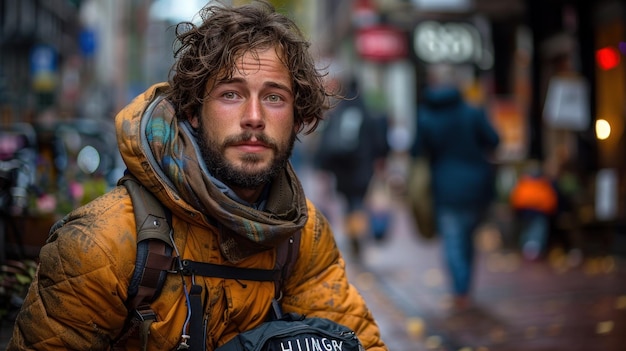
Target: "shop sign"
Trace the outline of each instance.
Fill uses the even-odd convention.
[[[408,43],[405,34],[401,31],[393,27],[387,26],[374,26],[361,29],[356,33],[356,50],[359,55],[365,59],[381,62],[391,61],[401,59],[406,57],[408,53]]]
[[[79,34],[79,45],[82,53],[85,57],[89,58],[93,57],[97,49],[97,40],[96,33],[94,29],[83,29]]]
[[[596,191],[595,196],[595,216],[597,220],[607,221],[614,220],[618,216],[619,200],[617,195],[619,192],[619,177],[616,169],[607,169],[599,169],[596,175],[596,182],[595,187]]]
[[[57,72],[57,54],[54,48],[44,44],[38,45],[33,48],[30,55],[30,64],[33,83],[33,89],[38,92],[49,92],[54,90],[55,86],[55,76]]]
[[[414,28],[413,48],[418,58],[428,63],[451,63],[455,64],[468,63],[479,63],[482,56],[483,47],[480,35],[476,27],[468,23],[458,22],[448,22],[424,21]]]
[[[544,105],[543,116],[547,125],[553,128],[576,131],[584,131],[589,127],[590,121],[589,89],[586,80],[581,77],[565,77],[555,76],[550,79]]]

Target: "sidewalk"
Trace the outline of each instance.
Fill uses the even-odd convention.
[[[462,313],[451,313],[446,275],[443,269],[439,240],[424,241],[416,236],[411,219],[401,203],[395,203],[394,218],[386,241],[378,245],[371,241],[366,242],[361,262],[356,262],[346,255],[349,280],[359,289],[379,324],[382,336],[391,351],[626,351],[626,260],[622,257],[605,257],[587,258],[580,265],[571,266],[563,255],[555,255],[543,262],[526,262],[514,253],[506,253],[500,249],[497,232],[487,227],[477,237],[478,251],[474,298],[476,307]],[[340,214],[337,204],[325,202],[324,207],[332,223],[338,223]],[[0,349],[5,349],[11,329],[4,325],[0,330]],[[336,229],[337,243],[343,249],[347,247],[342,231]],[[324,199],[325,189],[313,188],[312,193]]]
[[[526,262],[515,253],[505,253],[499,248],[498,233],[486,226],[477,238],[479,250],[474,293],[475,308],[455,314],[450,309],[447,279],[440,256],[440,244],[437,239],[426,242],[416,236],[409,215],[398,203],[388,241],[380,245],[370,242],[366,245],[361,264],[347,258],[350,280],[359,288],[379,322],[384,339],[393,351],[445,350],[482,351],[542,351],[579,350],[617,351],[626,349],[626,263],[623,257],[607,257],[587,258],[577,266],[569,265],[565,256],[557,254],[542,262]],[[344,239],[338,232],[339,247],[345,247]]]

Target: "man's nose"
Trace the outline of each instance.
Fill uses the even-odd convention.
[[[261,101],[255,98],[250,100],[246,106],[242,120],[242,127],[248,129],[264,129],[264,112]]]

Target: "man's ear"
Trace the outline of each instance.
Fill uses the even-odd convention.
[[[198,129],[200,126],[200,119],[202,115],[202,111],[203,105],[201,104],[197,106],[195,114],[192,115],[191,113],[187,112],[187,117],[191,125],[194,129]]]
[[[303,126],[303,122],[296,122],[293,127],[294,133],[298,134],[301,130],[301,129]]]
[[[198,129],[199,127],[199,116],[200,115],[196,114],[189,117],[189,122],[194,129]]]

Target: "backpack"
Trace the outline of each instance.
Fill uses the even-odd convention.
[[[137,225],[137,255],[134,272],[129,286],[126,304],[129,312],[123,331],[114,342],[112,350],[124,350],[127,339],[139,336],[143,350],[147,349],[147,342],[150,324],[156,320],[156,314],[150,307],[150,303],[158,297],[167,274],[177,267],[183,275],[195,275],[219,277],[224,278],[275,282],[276,296],[280,296],[282,283],[288,276],[295,263],[299,251],[300,231],[278,247],[276,265],[273,270],[250,269],[183,260],[172,257],[170,214],[151,193],[143,188],[133,176],[126,175],[117,183],[124,185],[127,189],[132,201]],[[356,351],[364,350],[355,333],[346,327],[324,318],[308,318],[295,314],[283,315],[277,299],[273,299],[270,320],[258,327],[242,333],[215,351],[290,350],[333,350]],[[189,335],[185,335],[178,349],[204,350],[205,346],[202,318],[201,286],[193,285],[190,292],[191,324]]]
[[[547,214],[551,214],[555,213],[558,207],[558,194],[548,178],[542,176],[536,177],[527,175],[523,175],[513,187],[509,196],[511,207],[517,210],[532,210]]]
[[[354,331],[340,324],[324,318],[307,318],[298,314],[286,314],[279,319],[264,323],[253,329],[239,334],[225,344],[215,349],[215,351],[365,351]]]
[[[357,163],[357,157],[362,150],[361,146],[363,135],[363,130],[367,117],[361,105],[351,104],[331,115],[327,122],[322,134],[318,151],[319,162],[321,167],[325,169],[332,169],[336,167],[348,167]]]

